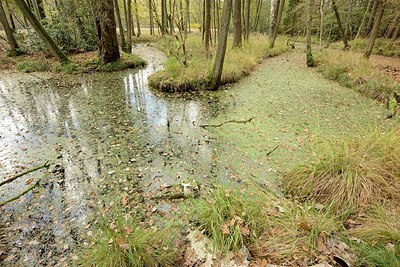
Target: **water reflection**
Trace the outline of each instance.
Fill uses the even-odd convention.
[[[142,176],[140,185],[149,185],[143,191],[156,191],[165,183],[178,183],[179,179],[194,178],[199,179],[210,175],[214,150],[203,130],[195,126],[195,122],[208,120],[210,114],[207,101],[202,99],[184,100],[177,98],[158,96],[149,89],[147,83],[148,76],[162,67],[157,61],[157,50],[153,50],[147,55],[154,64],[150,64],[144,69],[124,73],[100,74],[80,77],[78,85],[72,87],[60,86],[59,80],[48,83],[28,76],[12,74],[0,77],[0,177],[8,177],[14,172],[17,166],[29,166],[49,160],[58,163],[66,173],[37,174],[33,177],[43,177],[44,192],[39,198],[39,204],[27,212],[25,209],[32,198],[32,194],[28,195],[24,204],[9,205],[6,212],[18,214],[14,226],[17,228],[24,224],[32,224],[33,219],[41,232],[47,231],[57,236],[70,237],[72,232],[84,231],[84,226],[93,220],[93,207],[97,206],[99,198],[102,194],[117,195],[126,187],[130,186],[129,179],[139,172]],[[24,188],[26,179],[21,179],[13,185],[0,189],[0,201],[14,194]],[[15,235],[18,240],[37,238],[24,231],[24,235]],[[25,251],[22,246],[21,255],[37,252]]]

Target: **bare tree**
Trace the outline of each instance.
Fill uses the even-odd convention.
[[[233,0],[233,47],[241,47],[242,45],[242,37],[241,8],[241,0]]]
[[[226,51],[228,34],[232,10],[232,0],[224,0],[224,1],[221,30],[218,43],[213,70],[212,72],[211,89],[216,90],[220,86],[223,67],[225,56]]]
[[[376,16],[374,20],[374,22],[370,35],[368,39],[367,46],[366,50],[364,54],[364,57],[368,59],[371,55],[374,45],[376,39],[378,35],[380,26],[384,12],[385,4],[380,0],[376,0],[377,2],[377,7]]]
[[[315,63],[313,57],[311,45],[311,35],[312,17],[312,8],[314,4],[314,0],[308,0],[308,10],[307,15],[308,13],[307,27],[307,31],[306,58],[306,63],[308,67],[314,67],[315,65]]]
[[[339,30],[342,36],[343,41],[344,45],[344,49],[348,49],[349,47],[349,46],[347,38],[346,33],[343,27],[340,16],[335,0],[332,0],[332,7],[337,21]]]
[[[204,41],[207,58],[210,54],[210,49],[211,31],[211,0],[205,0],[205,8],[204,12],[205,12],[204,31]]]
[[[118,0],[113,0],[114,7],[117,21],[118,26],[120,34],[121,44],[122,50],[126,52],[130,52],[127,49],[126,42],[125,38],[124,29],[122,25],[122,19],[121,19],[119,7]]]

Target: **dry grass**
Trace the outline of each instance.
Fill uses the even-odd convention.
[[[264,232],[261,237],[255,245],[252,252],[258,257],[267,259],[271,262],[293,266],[297,263],[303,262],[308,260],[310,264],[323,259],[326,248],[325,244],[327,240],[341,230],[340,222],[337,217],[332,216],[328,209],[317,209],[315,205],[311,204],[304,204],[300,205],[288,201],[281,203],[284,205],[282,210],[271,218],[271,225],[268,231]]]
[[[350,229],[349,234],[369,243],[373,244],[378,243],[385,244],[390,243],[400,245],[400,211],[399,207],[394,207],[393,205],[387,204],[385,208],[383,205],[375,205],[370,209],[368,213],[361,221],[361,225],[353,229]]]
[[[165,69],[150,76],[149,82],[152,87],[160,89],[164,91],[186,91],[204,89],[209,86],[210,79],[210,75],[213,65],[216,46],[210,48],[211,58],[206,58],[204,46],[201,40],[201,36],[197,34],[192,34],[187,37],[188,66],[184,67],[176,57],[175,41],[168,39],[164,39],[160,46],[161,49],[167,53],[169,57],[165,65]],[[229,39],[222,77],[222,84],[232,83],[249,74],[262,59],[278,55],[289,50],[282,39],[278,39],[274,49],[269,49],[267,38],[263,35],[254,35],[250,37],[249,43],[245,43],[242,48],[231,48],[231,37]]]
[[[353,89],[368,97],[382,101],[387,100],[393,91],[398,91],[399,89],[397,83],[388,77],[382,74],[379,70],[375,69],[371,63],[360,54],[347,51],[347,52],[336,50],[329,50],[320,54],[317,58],[317,62],[319,62],[319,70],[323,73],[326,78],[337,81],[342,85]]]
[[[369,205],[369,204],[387,200],[400,204],[400,130],[383,133],[378,131],[365,137],[359,137],[354,139],[344,140],[336,143],[330,142],[325,143],[318,149],[316,158],[309,163],[303,164],[298,167],[283,178],[283,185],[288,192],[294,195],[303,198],[312,199],[320,203],[332,205],[336,211],[357,211]]]

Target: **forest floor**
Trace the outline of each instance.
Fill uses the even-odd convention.
[[[240,183],[249,179],[270,188],[279,188],[279,177],[296,164],[310,157],[312,145],[323,139],[333,138],[337,140],[344,136],[367,133],[371,128],[391,126],[400,120],[385,120],[384,106],[334,82],[326,80],[317,71],[306,67],[304,54],[301,49],[265,60],[253,73],[236,84],[224,87],[221,91],[169,95],[153,91],[147,87],[147,77],[161,68],[164,56],[151,46],[137,46],[137,53],[150,63],[145,69],[112,73],[99,73],[88,75],[63,76],[63,78],[7,72],[0,74],[0,113],[5,115],[0,122],[0,175],[7,178],[25,166],[30,166],[50,160],[53,165],[48,171],[42,171],[20,179],[16,184],[0,188],[0,200],[4,200],[29,184],[31,178],[41,179],[41,186],[15,202],[1,208],[0,225],[4,225],[0,250],[2,265],[18,265],[68,266],[69,262],[78,258],[80,246],[89,246],[97,216],[108,211],[115,195],[121,196],[123,205],[134,205],[135,209],[144,208],[144,226],[152,227],[163,219],[171,220],[170,214],[182,208],[180,201],[157,200],[153,197],[165,193],[170,187],[194,179],[201,185],[211,181],[233,181]],[[202,124],[216,124],[231,120],[246,120],[253,117],[249,123],[229,123],[219,127],[198,127]],[[278,145],[277,149],[269,154]]]

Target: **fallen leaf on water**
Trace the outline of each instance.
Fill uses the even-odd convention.
[[[32,178],[28,179],[25,183],[25,185],[27,185],[31,184],[34,180],[34,178]]]

